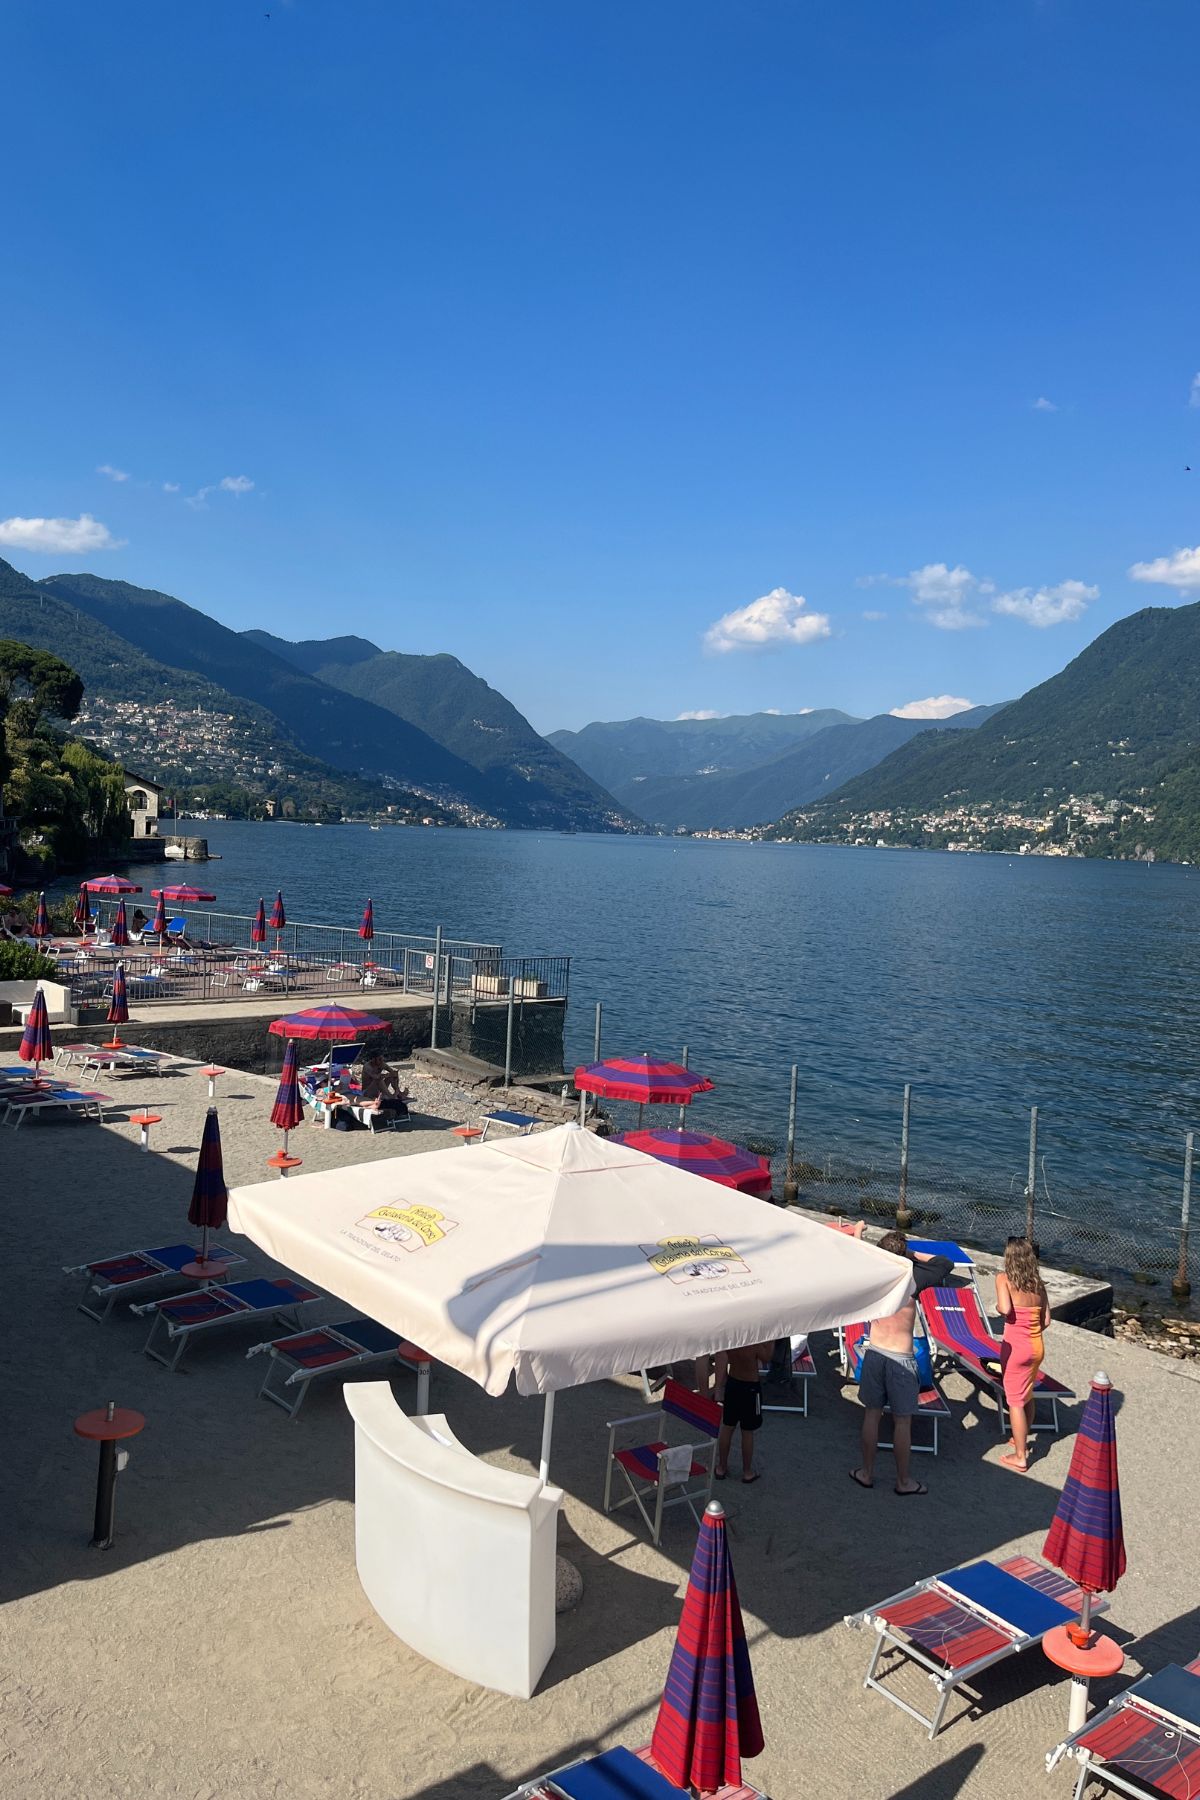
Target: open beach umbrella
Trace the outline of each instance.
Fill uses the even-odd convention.
[[[166,902],[179,905],[213,903],[218,897],[213,893],[188,884],[178,884],[151,890],[153,896]]]
[[[251,925],[251,944],[261,944],[265,941],[266,933],[266,922],[264,900],[260,897],[256,913]]]
[[[689,1105],[695,1094],[712,1090],[714,1085],[710,1079],[696,1074],[682,1065],[654,1059],[648,1053],[636,1058],[614,1058],[575,1068],[574,1083],[577,1091],[604,1098],[633,1101],[639,1105],[638,1123],[640,1128],[643,1108],[646,1104],[664,1104]]]
[[[715,1499],[706,1508],[691,1568],[680,1624],[650,1747],[652,1758],[669,1782],[682,1789],[710,1790],[742,1787],[741,1759],[762,1753],[764,1740],[729,1548],[724,1509]]]
[[[216,1107],[208,1107],[206,1115],[188,1218],[190,1223],[202,1228],[202,1246],[198,1263],[203,1266],[208,1262],[209,1230],[220,1230],[224,1225],[227,1217],[228,1193],[224,1176],[218,1112]],[[227,1266],[219,1259],[214,1259],[214,1268]]]
[[[462,1156],[434,1150],[290,1178],[284,1195],[277,1180],[235,1189],[229,1201],[232,1226],[286,1266],[499,1396],[513,1379],[520,1394],[545,1396],[541,1467],[547,1477],[555,1391],[730,1347],[747,1346],[896,1312],[913,1290],[910,1265],[800,1215],[697,1179],[571,1124],[523,1137],[479,1144]]]
[[[50,923],[44,892],[39,893],[35,917],[30,933],[37,939],[42,939],[52,935],[52,927]]]
[[[164,895],[159,891],[156,896],[156,902],[154,914],[148,931],[161,939],[167,931],[167,923],[164,900]]]
[[[89,931],[92,925],[92,916],[88,896],[85,890],[81,889],[75,904],[73,922],[81,934]]]
[[[772,1181],[769,1159],[714,1136],[687,1131],[680,1126],[618,1134],[615,1140],[673,1166],[743,1192],[754,1194],[770,1194]]]
[[[1115,1427],[1110,1380],[1102,1370],[1095,1374],[1078,1428],[1067,1479],[1043,1548],[1043,1556],[1080,1587],[1084,1597],[1079,1626],[1071,1628],[1072,1638],[1085,1644],[1090,1632],[1091,1603],[1093,1595],[1112,1592],[1126,1567],[1119,1488]]]
[[[114,874],[91,879],[81,884],[83,891],[90,893],[115,897],[143,892],[140,886]]]
[[[106,1021],[114,1027],[112,1038],[106,1048],[119,1048],[121,1044],[117,1027],[128,1022],[129,1015],[128,1010],[126,980],[124,964],[118,963],[114,972],[111,998]]]
[[[373,939],[374,933],[373,910],[373,901],[368,897],[363,913],[361,922],[357,934],[369,945]]]
[[[288,1156],[288,1133],[302,1123],[304,1116],[298,1081],[296,1041],[292,1038],[287,1044],[280,1080],[271,1114],[271,1123],[283,1132],[283,1155]]]
[[[331,1004],[306,1009],[273,1021],[268,1028],[271,1034],[289,1038],[299,1038],[333,1042],[352,1040],[362,1033],[390,1029],[389,1021],[364,1012]]]
[[[124,900],[122,897],[118,902],[110,932],[110,941],[115,947],[126,947],[130,941]]]
[[[41,1082],[40,1065],[53,1059],[53,1049],[45,997],[40,984],[35,988],[35,993],[17,1053],[21,1060],[34,1063],[34,1083]]]
[[[276,934],[276,950],[278,951],[280,943],[280,935],[286,925],[286,915],[281,891],[278,891],[271,911],[269,923],[271,928]]]
[[[9,896],[13,893],[13,889],[6,884],[0,882],[0,896]]]

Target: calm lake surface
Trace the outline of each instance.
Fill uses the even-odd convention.
[[[1178,1214],[1184,1131],[1200,1124],[1200,871],[1178,867],[1015,857],[508,832],[218,823],[196,826],[223,860],[189,873],[212,884],[221,909],[247,913],[282,885],[289,919],[357,925],[366,896],[373,897],[377,927],[499,941],[509,954],[565,953],[573,957],[567,1062],[591,1059],[594,1002],[604,1002],[604,1051],[678,1056],[683,1045],[718,1087],[691,1108],[696,1128],[785,1139],[790,1064],[799,1064],[798,1155],[820,1165],[828,1156],[895,1161],[903,1083],[913,1083],[912,1165],[1020,1191],[1025,1179],[1029,1106],[1038,1104],[1048,1194],[1070,1212],[1139,1218],[1161,1229]]]

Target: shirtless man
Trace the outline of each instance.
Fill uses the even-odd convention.
[[[716,1477],[722,1480],[727,1475],[730,1450],[735,1429],[741,1430],[743,1482],[749,1485],[762,1477],[753,1468],[755,1434],[763,1422],[759,1365],[771,1357],[773,1345],[768,1343],[732,1350],[727,1353],[727,1373],[725,1377],[722,1422],[719,1435],[715,1469]]]
[[[908,1250],[905,1234],[894,1230],[883,1237],[878,1247],[913,1263],[914,1292],[895,1314],[872,1321],[869,1338],[863,1350],[859,1388],[864,1411],[862,1430],[862,1466],[850,1471],[850,1478],[860,1487],[871,1488],[880,1425],[885,1405],[892,1411],[896,1470],[895,1494],[901,1497],[927,1495],[928,1489],[910,1476],[912,1418],[919,1406],[920,1384],[914,1352],[914,1332],[917,1294],[927,1287],[945,1285],[953,1270],[951,1259]]]

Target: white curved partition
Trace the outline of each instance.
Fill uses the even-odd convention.
[[[466,1679],[515,1697],[530,1698],[554,1649],[557,1518],[563,1491],[532,1477],[497,1468],[475,1457],[454,1437],[443,1415],[407,1416],[398,1405],[388,1381],[346,1383],[345,1400],[355,1422],[355,1518],[357,1571],[368,1600],[391,1630],[418,1653]]]

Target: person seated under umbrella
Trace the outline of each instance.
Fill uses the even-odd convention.
[[[393,1112],[405,1118],[408,1113],[408,1092],[401,1089],[396,1071],[386,1064],[381,1050],[373,1049],[363,1059],[361,1081],[361,1098],[364,1105],[383,1111]]]

